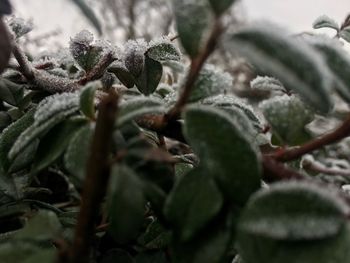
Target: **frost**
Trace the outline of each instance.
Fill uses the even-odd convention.
[[[140,39],[136,40],[130,40],[125,44],[124,57],[124,62],[126,67],[129,71],[134,76],[136,77],[140,75],[143,69],[145,61],[145,57],[144,55],[146,51],[148,46],[146,41],[143,39]]]
[[[338,31],[339,30],[339,26],[337,22],[333,19],[326,15],[322,15],[315,20],[313,24],[313,28],[316,29],[327,27],[332,28]]]
[[[39,124],[49,119],[55,115],[60,112],[62,112],[79,107],[79,92],[74,92],[76,93],[67,93],[57,94],[46,98],[42,101],[39,104],[34,116],[34,124],[38,125]]]
[[[285,91],[285,90],[282,83],[278,80],[275,78],[266,76],[262,77],[263,76],[258,76],[250,82],[250,85],[252,89],[255,89],[265,91]]]
[[[33,22],[24,20],[24,19],[13,16],[10,19],[8,22],[9,26],[14,34],[15,34],[16,38],[19,38],[33,30],[34,26]]]
[[[259,133],[263,128],[262,122],[260,118],[253,108],[249,105],[248,105],[241,99],[240,99],[233,95],[227,95],[221,94],[216,96],[208,98],[202,101],[202,104],[211,105],[215,107],[223,108],[224,109],[228,109],[233,107],[242,111],[250,121],[254,127]]]
[[[227,91],[231,90],[232,86],[233,80],[232,76],[230,74],[223,71],[219,68],[211,64],[208,64],[203,67],[198,76],[197,80],[194,85],[189,101],[192,102],[198,101],[218,94],[227,92]],[[185,83],[187,76],[183,76],[183,79],[178,83]]]
[[[82,30],[72,38],[71,37],[71,42],[79,44],[86,46],[88,46],[94,41],[94,37],[92,33],[90,31],[86,30]]]
[[[308,108],[306,106],[298,97],[294,96],[282,95],[284,96],[277,96],[260,104],[260,108],[261,108],[265,117],[271,126],[274,132],[274,135],[277,135],[282,141],[293,145],[301,143],[305,140],[305,125],[309,123],[313,120],[314,116],[313,112]]]
[[[158,61],[179,61],[181,58],[180,52],[178,48],[170,41],[168,37],[164,37],[154,40],[153,40],[149,43],[149,47],[147,51],[147,55],[151,58]]]
[[[48,97],[42,101],[40,103],[34,115],[34,120],[33,124],[29,127],[19,136],[11,149],[9,153],[9,158],[13,159],[31,143],[31,142],[39,137],[46,132],[55,125],[64,120],[68,116],[72,114],[78,110],[79,106],[79,92],[69,93],[58,94]]]

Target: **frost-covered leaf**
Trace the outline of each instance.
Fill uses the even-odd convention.
[[[17,39],[23,36],[33,30],[34,26],[32,22],[33,21],[27,21],[21,18],[16,17],[12,17],[9,21],[8,24],[12,31],[15,35]]]
[[[123,85],[130,89],[131,88],[135,85],[135,80],[134,76],[130,73],[124,64],[125,63],[123,63],[119,61],[115,61],[117,62],[113,62],[108,68],[108,71],[113,73],[119,80]]]
[[[94,40],[93,34],[85,29],[74,36],[70,41],[70,50],[72,55],[82,69],[89,71],[99,62],[102,57],[110,47],[108,43],[100,41],[93,42]]]
[[[97,81],[93,82],[89,82],[81,91],[80,96],[80,109],[83,114],[87,117],[91,119],[95,119],[95,93],[98,88],[102,87],[102,86],[101,82]]]
[[[185,121],[184,132],[188,141],[200,158],[200,165],[217,180],[221,189],[224,191],[226,197],[231,201],[240,205],[244,204],[251,194],[260,188],[260,171],[259,156],[255,148],[250,141],[250,138],[239,129],[239,124],[234,122],[225,112],[206,106],[200,107],[192,107],[186,111],[184,117]]]
[[[132,170],[125,166],[114,166],[112,173],[112,179],[110,192],[108,197],[109,201],[109,213],[110,221],[109,232],[117,242],[122,243],[128,242],[136,237],[143,223],[146,201],[144,195],[142,182]]]
[[[70,139],[74,136],[81,126],[85,124],[86,119],[69,119],[60,123],[51,129],[40,141],[39,147],[35,155],[35,159],[33,164],[32,173],[36,173],[47,167],[61,156],[68,146]]]
[[[147,44],[143,39],[140,39],[136,40],[130,40],[125,44],[124,59],[125,66],[130,73],[136,78],[140,75],[143,70],[145,66],[145,53],[147,50]]]
[[[8,173],[10,174],[16,172],[17,172],[27,167],[30,167],[34,160],[37,149],[39,144],[39,140],[37,139],[32,142],[22,151],[12,160],[10,165],[8,169]]]
[[[61,93],[63,94],[58,94],[48,97],[40,102],[34,115],[34,121],[31,126],[21,133],[13,145],[8,155],[10,159],[14,159],[19,153],[33,141],[39,138],[43,135],[49,130],[57,124],[61,122],[78,110],[79,106],[79,98],[78,93]]]
[[[225,11],[232,5],[235,0],[209,0],[210,4],[214,11],[217,15],[220,15]]]
[[[8,158],[8,153],[15,142],[22,132],[26,130],[33,122],[34,121],[34,117],[35,109],[31,109],[33,110],[28,111],[24,116],[9,126],[1,133],[0,138],[0,163],[3,169],[7,170],[9,168],[10,162]]]
[[[340,29],[338,24],[335,20],[331,18],[326,15],[323,15],[319,17],[314,21],[313,26],[314,29],[327,28],[331,28],[336,30],[337,32]]]
[[[223,198],[213,179],[206,173],[205,169],[194,169],[180,179],[169,195],[164,209],[164,213],[168,220],[175,227],[175,233],[182,241],[186,241],[193,237],[198,231],[206,226],[210,220],[216,216],[220,210],[223,204]]]
[[[190,57],[194,57],[198,55],[202,47],[206,37],[207,30],[211,20],[210,8],[207,0],[172,0],[177,27],[177,30],[179,34],[182,45]]]
[[[342,97],[344,99],[348,102],[350,102],[350,55],[343,48],[340,43],[334,40],[323,37],[313,37],[307,39],[324,57],[327,62],[328,66],[332,72],[334,76],[335,80],[335,88]]]
[[[326,238],[334,236],[339,233],[346,222],[346,212],[348,209],[343,200],[338,197],[335,192],[328,189],[323,189],[316,185],[310,183],[300,182],[286,182],[276,184],[267,189],[262,190],[254,195],[247,205],[240,220],[239,227],[240,231],[251,234],[270,238],[278,240],[314,240]]]
[[[123,126],[122,125],[131,121],[136,118],[146,114],[158,113],[162,113],[166,110],[162,106],[162,102],[159,100],[146,97],[142,97],[130,100],[129,100],[123,103],[121,103],[119,112],[118,113],[117,122],[119,126]]]
[[[92,24],[95,27],[99,34],[102,34],[102,28],[99,21],[94,12],[92,8],[87,4],[85,0],[72,0],[80,9],[82,12],[86,17]]]
[[[149,95],[153,93],[157,88],[160,81],[162,77],[163,72],[163,68],[161,63],[157,61],[150,58],[146,55],[145,58],[145,63],[142,71],[140,75],[136,80],[136,86],[140,92],[144,94],[145,95]]]
[[[12,49],[9,34],[3,21],[0,18],[0,73],[2,73],[5,68],[8,64],[8,60],[9,61]]]
[[[282,83],[278,80],[274,78],[265,76],[264,77],[260,76],[258,76],[250,82],[250,85],[252,89],[254,89],[264,91],[285,91],[285,90]]]
[[[261,132],[263,128],[262,122],[260,118],[252,107],[240,99],[233,95],[218,95],[213,97],[209,97],[201,102],[205,105],[211,105],[218,108],[222,109],[228,113],[239,125],[244,131],[253,136],[257,134],[255,133],[249,123],[249,121],[256,130],[256,131]],[[238,109],[246,118],[239,116],[242,114],[237,113]]]
[[[84,180],[86,172],[86,168],[88,157],[90,150],[92,139],[94,128],[90,125],[86,125],[79,130],[75,135],[71,137],[67,150],[64,156],[64,166],[75,179],[76,177],[80,185]]]
[[[146,53],[148,57],[152,59],[160,62],[165,61],[179,61],[181,58],[180,52],[174,44],[168,39],[164,37],[150,42]]]
[[[266,24],[262,24],[254,27],[250,27],[242,30],[230,36],[226,44],[228,50],[239,52],[263,72],[267,75],[275,77],[280,80],[287,89],[292,90],[300,94],[304,100],[316,109],[323,113],[329,112],[333,106],[329,90],[331,86],[332,77],[326,64],[321,55],[316,52],[315,50],[302,40],[293,38],[272,25]]]
[[[189,101],[192,102],[198,101],[218,94],[222,94],[232,89],[232,84],[233,80],[231,76],[227,73],[223,71],[215,66],[210,64],[207,64],[202,68],[194,85],[190,96]],[[184,79],[181,81],[183,82],[186,80]]]
[[[255,194],[248,203],[241,216],[238,225],[238,250],[245,263],[278,263],[283,262],[292,263],[297,262],[302,263],[315,262],[326,263],[333,262],[338,263],[345,262],[350,259],[349,244],[349,228],[346,217],[349,208],[334,189],[324,189],[320,185],[303,182],[286,182],[274,185]]]
[[[341,30],[339,34],[341,38],[345,40],[350,43],[350,26],[349,26],[347,27],[346,27],[342,30]]]
[[[24,90],[23,87],[8,80],[4,79],[0,79],[0,100],[1,100],[13,106],[18,106],[23,98],[24,94]]]
[[[25,241],[23,240],[42,241],[52,241],[59,236],[62,227],[57,216],[54,212],[46,210],[39,210],[35,216],[29,220],[25,227],[16,233],[15,239]]]
[[[309,109],[306,106],[300,99],[294,96],[283,95],[285,96],[277,96],[269,100],[265,101],[261,104],[261,107],[265,117],[272,128],[273,132],[281,141],[290,145],[297,145],[303,143],[311,137],[305,132],[305,125],[309,123],[313,120],[314,116],[313,112]]]

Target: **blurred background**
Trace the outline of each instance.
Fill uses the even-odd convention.
[[[169,0],[86,0],[96,11],[98,16],[102,22],[103,30],[104,34],[103,38],[116,42],[123,43],[125,39],[139,37],[152,38],[158,35],[170,34],[172,22],[168,15],[169,11],[168,6]],[[295,0],[291,1],[271,0],[240,0],[232,14],[233,19],[246,22],[259,19],[267,19],[287,28],[292,32],[297,33],[304,31],[312,31],[312,23],[319,15],[326,14],[333,18],[340,23],[350,11],[350,2],[346,0]],[[68,44],[69,38],[83,29],[87,29],[94,32],[94,29],[71,0],[12,0],[16,16],[23,18],[32,20],[35,29],[28,37],[39,42],[44,42],[42,46],[48,46],[48,42],[59,48]],[[130,16],[134,22],[134,26],[131,26]]]

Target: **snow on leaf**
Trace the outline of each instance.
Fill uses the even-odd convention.
[[[178,48],[174,45],[174,43],[170,41],[167,37],[163,37],[155,40],[153,40],[149,43],[149,47],[146,54],[151,58],[157,61],[168,61],[170,60],[175,61],[179,61],[181,58],[180,52]]]
[[[327,28],[331,28],[337,30],[335,31],[339,31],[339,26],[337,22],[333,19],[326,15],[323,15],[319,17],[314,21],[313,26],[314,29]]]
[[[282,83],[277,79],[272,77],[264,76],[258,76],[250,82],[250,85],[252,89],[255,89],[265,91],[285,91],[285,90]]]
[[[349,26],[345,28],[339,33],[340,37],[350,43],[350,26]]]
[[[24,19],[13,16],[8,22],[8,24],[10,28],[15,35],[17,39],[23,36],[33,30],[34,26],[33,22],[24,20]]]
[[[48,97],[41,102],[40,103],[34,115],[34,120],[33,124],[24,131],[17,139],[13,145],[9,153],[9,159],[13,159],[25,148],[34,140],[40,137],[50,129],[57,124],[64,120],[68,116],[72,114],[78,110],[79,106],[79,95],[76,91],[76,93],[66,93],[58,94]]]
[[[232,34],[226,42],[227,50],[234,52],[239,52],[244,56],[261,72],[267,75],[275,77],[280,80],[287,89],[292,90],[299,93],[306,102],[322,113],[328,113],[333,107],[333,102],[330,94],[330,90],[333,78],[322,56],[309,45],[300,39],[293,38],[285,32],[268,23],[260,23],[259,25],[247,27],[236,33]]]

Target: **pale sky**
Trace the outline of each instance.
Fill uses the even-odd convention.
[[[319,15],[326,14],[333,18],[340,23],[350,11],[350,0],[242,0],[243,9],[249,20],[262,19],[267,19],[286,27],[293,32],[297,32],[311,30],[312,23]],[[76,7],[68,0],[12,0],[17,14],[22,17],[27,18],[33,18],[34,25],[39,25],[35,31],[41,33],[51,31],[60,27],[63,31],[61,37],[61,41],[68,43],[70,37],[81,30],[86,28],[93,31],[80,14]]]

